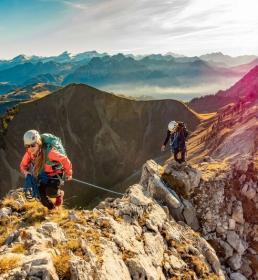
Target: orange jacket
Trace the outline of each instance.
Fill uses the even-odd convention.
[[[72,176],[72,165],[68,157],[60,153],[54,148],[52,148],[49,152],[47,156],[49,160],[50,161],[54,161],[59,163],[62,165],[63,169],[61,169],[53,170],[51,165],[49,165],[45,163],[44,167],[44,171],[50,176],[53,176],[60,173],[65,172],[66,176]],[[30,164],[34,162],[35,158],[31,153],[27,150],[23,157],[21,162],[20,165],[20,170],[23,175],[25,171],[29,171]]]

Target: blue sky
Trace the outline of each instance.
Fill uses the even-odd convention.
[[[9,59],[19,54],[48,56],[60,54],[64,51],[75,53],[93,50],[101,52],[115,53],[119,52],[140,54],[173,52],[188,55],[199,55],[207,53],[221,51],[226,54],[233,55],[254,54],[258,55],[258,17],[256,13],[258,9],[258,0],[212,0],[208,1],[200,0],[163,0],[159,1],[149,0],[75,0],[0,0],[0,59]]]

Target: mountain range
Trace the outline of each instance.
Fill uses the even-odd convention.
[[[167,53],[166,55],[156,54],[141,56],[135,56],[131,54],[125,55],[120,53],[115,55],[109,55],[106,53],[99,53],[95,51],[91,51],[73,55],[65,52],[57,56],[45,57],[20,55],[10,60],[0,60],[0,94],[4,94],[9,92],[14,88],[19,88],[36,83],[47,83],[58,86],[64,86],[70,83],[84,83],[121,94],[126,94],[135,96],[146,95],[159,99],[170,98],[176,95],[179,99],[183,100],[186,92],[193,97],[213,92],[210,91],[216,90],[230,86],[257,64],[257,56],[252,56],[230,57],[220,53],[210,54],[198,57],[188,57],[171,53]]]

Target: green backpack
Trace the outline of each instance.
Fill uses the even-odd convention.
[[[47,156],[51,149],[54,148],[63,155],[67,155],[65,150],[63,146],[60,138],[56,136],[49,133],[43,133],[45,134],[41,134],[43,149],[45,152],[45,163],[52,166],[55,166],[55,169],[59,169],[62,168],[62,165],[57,163],[53,161],[50,161]]]

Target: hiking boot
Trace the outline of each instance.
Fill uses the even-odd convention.
[[[55,206],[58,207],[62,205],[63,203],[64,191],[62,190],[60,190],[60,194],[56,197]]]

